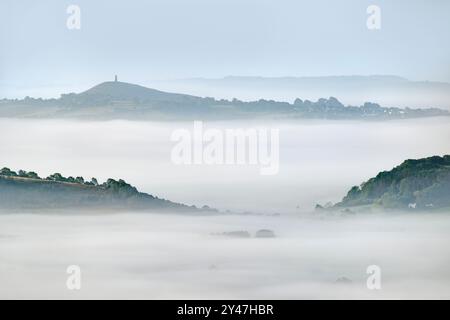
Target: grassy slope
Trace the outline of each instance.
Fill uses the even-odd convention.
[[[119,190],[108,188],[101,186],[91,186],[82,184],[74,183],[51,181],[27,178],[2,176],[0,174],[0,208],[8,208],[41,209],[52,208],[75,208],[79,209],[100,208],[126,210],[170,210],[188,212],[194,212],[198,210],[187,206],[162,199],[157,198],[151,195],[131,190]]]

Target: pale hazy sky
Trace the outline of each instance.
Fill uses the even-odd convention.
[[[450,81],[450,1],[400,0],[390,1],[345,0],[341,1],[257,0],[123,0],[116,1],[101,0],[1,0],[0,8],[0,96],[7,96],[11,88],[35,88],[49,86],[87,86],[113,77],[117,72],[121,80],[140,83],[148,80],[193,77],[220,77],[229,75],[298,76],[393,74],[415,80]],[[67,6],[75,3],[81,7],[81,30],[68,30],[66,26]],[[371,3],[381,7],[381,30],[371,31],[366,28],[367,8]]]

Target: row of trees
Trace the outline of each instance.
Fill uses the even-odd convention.
[[[17,172],[5,167],[0,170],[0,175],[14,177],[18,177],[34,179],[41,180],[53,181],[62,182],[75,183],[87,185],[98,186],[99,184],[96,178],[92,178],[90,181],[86,181],[82,176],[74,178],[73,176],[65,177],[59,173],[55,173],[51,175],[44,179],[43,179],[36,173],[32,171],[28,172],[23,170],[20,170]]]
[[[100,184],[96,178],[91,178],[91,180],[87,181],[81,176],[75,178],[70,176],[69,177],[65,177],[59,173],[55,173],[51,175],[44,179],[38,176],[38,174],[34,172],[27,172],[23,170],[16,172],[6,167],[0,170],[0,175],[5,176],[14,177],[18,177],[34,179],[40,180],[61,182],[81,184],[83,185],[98,186],[112,191],[120,194],[129,195],[138,193],[137,189],[123,180],[121,178],[117,181],[113,179],[108,179],[105,183]]]
[[[13,171],[8,168],[5,167],[0,170],[0,175],[7,176],[20,177],[36,179],[41,179],[37,174],[37,173],[30,171],[32,172],[27,172],[23,170],[19,170],[18,172]]]

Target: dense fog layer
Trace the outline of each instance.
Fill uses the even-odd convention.
[[[178,215],[140,214],[98,215],[86,216],[14,214],[0,216],[0,298],[131,298],[154,299],[196,298],[271,299],[329,298],[333,299],[356,298],[450,298],[450,275],[448,271],[450,257],[448,253],[450,217],[437,215],[425,216],[414,215],[355,217],[348,219],[312,219],[292,217],[221,216],[217,217],[195,217]],[[67,275],[66,270],[71,264],[81,267],[81,289],[71,291],[66,288]],[[381,290],[369,290],[365,284],[369,276],[365,271],[370,264],[381,268]],[[252,238],[232,238],[213,234],[237,230],[248,230]],[[276,238],[253,238],[259,228],[270,228],[275,232]],[[352,282],[335,281],[344,277]]]
[[[317,202],[322,203],[339,201],[353,185],[358,185],[383,170],[389,170],[409,158],[419,158],[435,155],[450,154],[450,118],[432,118],[428,119],[383,122],[313,121],[300,121],[288,123],[275,122],[205,122],[204,129],[259,128],[280,129],[280,154],[279,173],[275,175],[260,175],[260,166],[246,165],[175,165],[171,160],[171,151],[175,144],[170,138],[175,129],[193,130],[193,122],[165,123],[116,121],[107,122],[46,121],[0,119],[1,167],[6,166],[16,170],[33,170],[44,177],[57,171],[66,176],[82,176],[88,179],[95,177],[102,181],[108,178],[122,178],[142,191],[179,202],[198,205],[206,204],[224,210],[252,211],[272,213],[298,212],[297,207],[301,210],[310,210]]]

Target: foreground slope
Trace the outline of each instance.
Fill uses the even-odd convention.
[[[104,184],[98,184],[95,178],[86,183],[82,177],[73,178],[73,177],[66,178],[57,173],[42,179],[32,172],[19,171],[19,174],[4,167],[0,172],[0,209],[94,209],[117,210],[169,211],[178,212],[204,212],[215,211],[206,206],[200,209],[158,198],[149,194],[140,192],[134,187],[122,180],[109,179]]]

